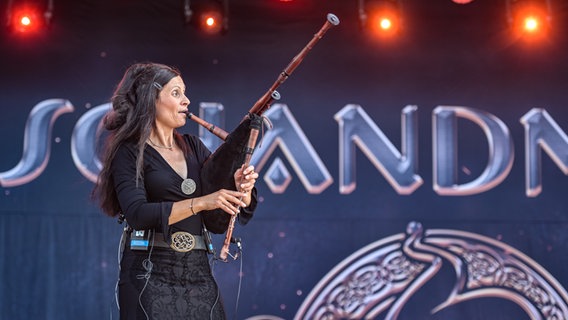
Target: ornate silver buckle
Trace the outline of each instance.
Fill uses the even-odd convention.
[[[187,232],[183,232],[179,231],[181,232],[176,232],[171,235],[171,242],[170,247],[174,250],[178,252],[189,252],[195,247],[196,241],[195,237],[191,234]]]

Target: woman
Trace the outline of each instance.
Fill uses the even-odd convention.
[[[206,224],[217,215],[238,215],[246,222],[251,218],[256,205],[256,191],[254,185],[258,175],[252,166],[236,170],[233,176],[236,191],[224,189],[208,194],[203,194],[200,170],[211,153],[196,136],[178,134],[175,129],[185,125],[189,102],[185,94],[185,85],[178,71],[168,66],[152,63],[141,63],[130,66],[117,88],[112,99],[113,110],[106,116],[104,123],[110,134],[106,145],[104,162],[95,191],[104,212],[112,217],[120,215],[126,220],[125,245],[120,267],[118,297],[121,319],[225,319],[225,314],[209,263]],[[204,215],[205,210],[216,213]]]

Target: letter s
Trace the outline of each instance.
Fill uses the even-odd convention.
[[[0,186],[7,187],[19,186],[27,183],[33,180],[41,174],[46,167],[49,160],[51,145],[51,135],[54,122],[61,115],[65,113],[73,112],[74,108],[70,101],[63,99],[48,99],[37,104],[30,113],[27,120],[24,132],[24,139],[23,154],[21,160],[15,167],[8,171],[4,172],[0,172]]]
[[[83,176],[95,183],[102,167],[101,161],[97,156],[97,138],[101,128],[101,121],[105,114],[111,110],[111,104],[108,103],[98,106],[85,113],[77,122],[73,131],[71,139],[71,152],[74,163]]]

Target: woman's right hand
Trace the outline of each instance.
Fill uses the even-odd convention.
[[[196,200],[193,205],[194,211],[197,212],[203,210],[209,210],[220,209],[224,211],[229,214],[233,215],[238,214],[240,207],[246,207],[246,205],[241,199],[247,195],[245,193],[226,189],[222,189],[216,192],[194,199]]]
[[[231,215],[236,215],[239,211],[239,207],[246,207],[246,205],[241,199],[247,195],[245,193],[226,189],[222,189],[213,193],[199,197],[184,200],[176,202],[173,205],[171,213],[168,220],[168,224],[170,225],[197,214],[201,211],[208,210],[220,209]]]

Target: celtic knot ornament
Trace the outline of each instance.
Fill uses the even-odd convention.
[[[381,239],[355,252],[336,266],[313,288],[296,313],[295,320],[368,319],[398,319],[404,308],[411,308],[411,298],[432,281],[444,271],[451,270],[454,281],[447,283],[448,293],[429,310],[432,315],[468,301],[492,299],[496,301],[507,300],[519,307],[520,312],[526,314],[530,319],[541,320],[547,319],[568,320],[568,292],[546,270],[521,252],[497,240],[477,234],[457,230],[439,229],[424,230],[419,222],[409,222],[406,232]]]
[[[195,246],[196,242],[195,237],[191,234],[187,232],[183,232],[179,231],[181,232],[175,232],[171,237],[171,242],[170,247],[174,250],[178,252],[188,252],[192,250]]]

